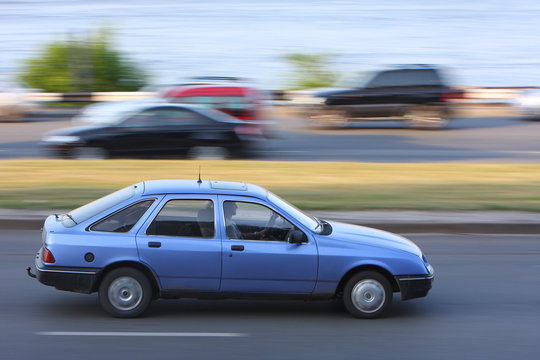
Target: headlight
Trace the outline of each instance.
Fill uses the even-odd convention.
[[[428,274],[432,275],[434,272],[433,268],[429,263],[427,259],[423,253],[422,255],[422,260],[428,272]]]
[[[70,143],[77,142],[81,139],[80,138],[79,136],[48,136],[43,139],[43,141],[47,142],[62,143]]]

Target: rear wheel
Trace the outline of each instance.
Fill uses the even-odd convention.
[[[364,271],[353,276],[346,284],[343,294],[343,303],[351,315],[358,318],[376,318],[382,316],[392,303],[392,288],[385,276],[377,272],[371,271]]]
[[[76,159],[85,160],[97,160],[106,159],[108,156],[108,152],[104,149],[100,147],[77,147],[72,150],[72,157]]]
[[[435,106],[425,106],[412,109],[406,116],[409,126],[413,128],[426,129],[439,129],[445,127],[448,123],[448,119],[444,110],[439,107]]]
[[[114,317],[125,318],[130,318],[139,316],[147,309],[152,299],[152,288],[149,280],[143,273],[133,268],[125,267],[113,270],[105,276],[99,287],[99,301],[104,310]]]
[[[195,146],[190,149],[188,153],[188,157],[192,159],[207,160],[219,160],[226,159],[230,157],[230,153],[227,148],[216,146]]]

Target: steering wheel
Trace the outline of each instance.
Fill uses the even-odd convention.
[[[260,232],[260,233],[264,233],[266,235],[265,238],[271,238],[271,229],[274,225],[278,216],[278,214],[274,212],[272,212],[272,214],[265,226]]]
[[[265,227],[264,226],[264,230],[268,230],[269,228],[273,227],[275,223],[278,216],[277,213],[273,212]]]

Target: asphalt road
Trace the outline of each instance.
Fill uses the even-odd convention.
[[[300,128],[296,119],[281,119],[273,133],[274,137],[260,146],[254,154],[254,158],[264,160],[319,161],[413,162],[436,162],[440,161],[479,162],[540,162],[540,142],[537,137],[540,132],[540,121],[525,120],[515,117],[473,117],[454,119],[446,130],[414,130],[406,128],[404,124],[399,122],[367,122],[355,124],[343,129],[333,129],[319,130]],[[38,142],[44,133],[52,129],[69,126],[69,120],[55,121],[48,119],[34,118],[28,121],[20,123],[0,123],[0,158],[13,158],[44,157]]]
[[[426,298],[402,302],[396,297],[389,317],[375,320],[361,320],[350,317],[338,304],[329,302],[277,301],[240,301],[158,300],[152,304],[146,317],[135,319],[115,319],[108,316],[99,307],[96,295],[85,295],[58,291],[39,283],[25,274],[25,267],[32,263],[34,254],[40,245],[40,234],[36,231],[0,231],[0,282],[2,289],[0,300],[0,346],[2,359],[154,359],[406,359],[533,359],[538,357],[538,335],[540,331],[540,238],[536,236],[512,235],[409,235],[421,247],[437,271],[434,287]]]

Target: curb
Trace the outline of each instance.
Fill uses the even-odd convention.
[[[346,222],[353,224],[370,227],[386,231],[397,233],[469,233],[492,234],[540,234],[540,223],[455,223],[431,222],[427,223],[423,222],[369,222],[361,223],[354,221],[332,218],[327,218],[330,220]],[[44,224],[45,217],[41,218],[36,217],[31,219],[18,218],[12,219],[0,219],[0,230],[40,230]]]

